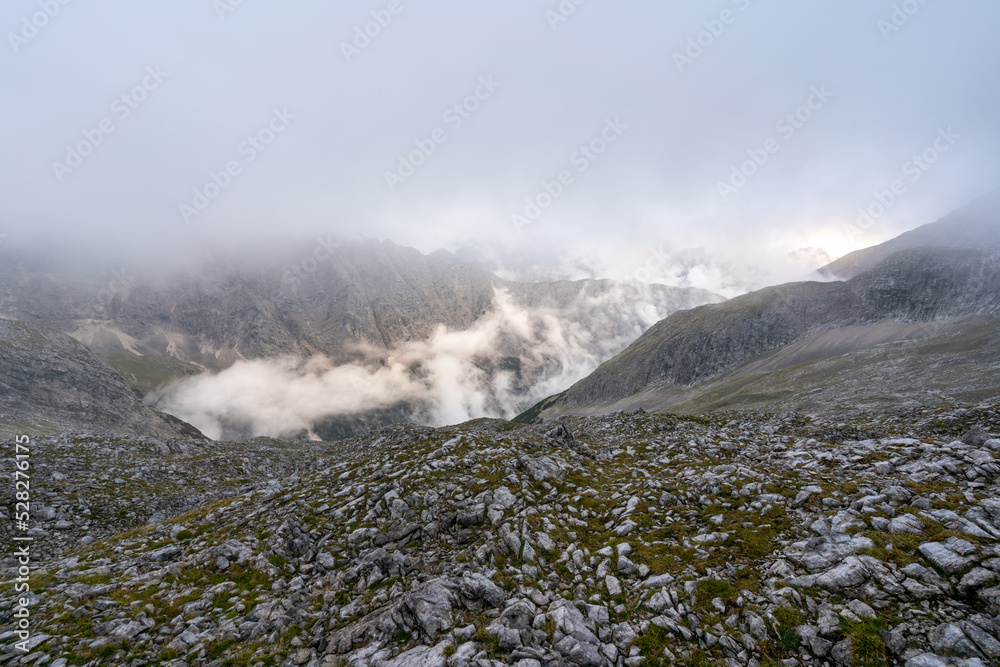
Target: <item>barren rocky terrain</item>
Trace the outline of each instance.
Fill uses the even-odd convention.
[[[46,438],[32,443],[35,569],[31,575],[32,650],[15,653],[13,632],[4,632],[1,664],[174,666],[369,665],[755,665],[992,665],[1000,656],[1000,406],[921,409],[831,419],[735,411],[702,417],[619,413],[532,426],[487,419],[439,429],[401,425],[335,444],[258,440],[240,443],[95,437]],[[7,628],[14,609],[12,547],[6,547],[3,611]],[[9,528],[14,499],[5,487],[4,545],[11,545]]]

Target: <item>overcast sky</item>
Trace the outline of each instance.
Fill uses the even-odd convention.
[[[150,248],[325,233],[362,234],[428,250],[476,247],[501,255],[544,248],[559,256],[604,257],[608,274],[632,275],[654,255],[701,247],[710,255],[755,257],[762,265],[802,248],[821,248],[833,257],[929,222],[1000,184],[1000,5],[993,0],[826,0],[717,0],[709,2],[574,0],[284,2],[205,0],[178,2],[6,0],[0,8],[0,138],[0,253],[30,243],[86,249],[103,246]],[[898,180],[885,213],[857,227],[858,207],[871,207]]]

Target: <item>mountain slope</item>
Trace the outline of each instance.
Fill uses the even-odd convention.
[[[958,318],[940,323],[907,324],[890,321],[824,332],[763,355],[734,370],[691,387],[659,382],[621,400],[568,408],[560,407],[555,396],[517,419],[529,422],[543,413],[548,419],[563,414],[598,414],[639,409],[650,411],[668,408],[672,411],[697,414],[728,409],[794,410],[814,414],[828,414],[834,411],[880,410],[943,404],[976,403],[1000,398],[1000,323],[993,318]],[[863,341],[881,341],[864,345]]]
[[[922,247],[948,247],[974,249],[993,254],[1000,254],[1000,189],[981,197],[967,206],[955,211],[936,222],[924,225],[878,245],[852,252],[820,269],[822,275],[844,279],[848,279],[870,268],[890,255],[901,250]]]
[[[679,312],[654,325],[632,345],[534,413],[550,418],[559,414],[603,412],[632,407],[652,409],[683,405],[692,410],[749,404],[772,406],[805,391],[827,392],[824,396],[837,395],[838,373],[815,374],[811,380],[789,380],[759,397],[745,379],[904,341],[933,340],[938,363],[949,363],[949,350],[938,345],[947,336],[965,336],[970,350],[984,353],[970,378],[987,377],[993,367],[983,361],[997,361],[996,324],[1000,310],[1000,258],[973,250],[922,248],[898,252],[847,282],[791,284],[768,288],[722,303]],[[883,359],[877,354],[844,363],[840,371],[869,369],[869,381],[878,376]],[[917,350],[904,348],[897,366],[904,368],[919,356]],[[961,387],[947,383],[937,391],[959,391]],[[700,396],[713,390],[717,398],[698,401]],[[956,356],[964,351],[961,345],[955,344]],[[997,383],[988,381],[984,387],[996,388]]]
[[[23,322],[0,320],[0,436],[12,436],[26,433],[80,431],[163,437],[203,437],[196,429],[178,419],[145,406],[120,375],[101,361],[82,344],[58,331]]]

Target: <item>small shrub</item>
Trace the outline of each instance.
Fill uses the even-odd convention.
[[[671,636],[667,631],[654,624],[650,624],[648,630],[640,637],[636,641],[636,645],[640,651],[640,655],[645,658],[644,665],[656,666],[665,664],[663,660],[663,652]]]
[[[779,607],[774,610],[773,615],[777,621],[781,624],[793,627],[803,624],[805,620],[803,614],[797,609],[790,607]]]
[[[879,619],[865,619],[858,623],[853,623],[841,618],[841,626],[845,634],[852,639],[854,662],[858,667],[882,667],[889,664],[887,648],[880,634],[886,627],[885,622]]]
[[[474,638],[474,639],[490,657],[498,657],[502,655],[503,651],[500,646],[499,639],[495,636],[479,631]]]

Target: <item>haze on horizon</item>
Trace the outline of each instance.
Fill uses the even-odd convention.
[[[278,5],[232,0],[150,5],[111,0],[95,3],[13,0],[0,8],[0,117],[6,129],[0,142],[0,260],[19,249],[133,253],[133,260],[153,254],[329,234],[387,239],[428,252],[443,246],[512,277],[625,277],[693,284],[728,294],[802,274],[824,261],[939,218],[1000,184],[1000,41],[1000,6],[983,0],[958,4],[920,0],[857,0],[817,4],[728,0],[670,6],[646,0],[625,5],[595,0],[489,3],[377,1],[331,5],[316,1]],[[872,206],[897,183],[884,214],[858,228],[858,209]]]

